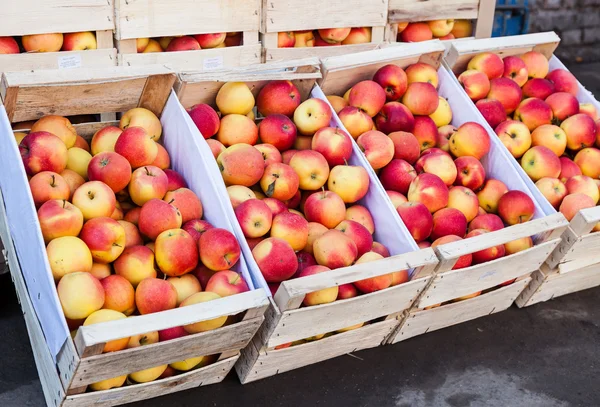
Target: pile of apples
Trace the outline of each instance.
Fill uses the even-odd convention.
[[[569,221],[579,210],[595,206],[600,199],[600,120],[593,104],[580,104],[576,97],[579,88],[576,78],[569,72],[563,69],[556,69],[550,72],[548,60],[542,53],[531,51],[519,56],[508,56],[503,59],[493,53],[483,53],[471,58],[466,69],[458,78],[471,98],[513,157],[519,161],[522,167],[551,205],[562,213]]]
[[[137,53],[169,52],[180,51],[188,51],[204,49],[220,48],[238,46],[242,44],[242,32],[232,32],[224,33],[213,33],[179,36],[171,36],[152,38],[137,38],[136,43]]]
[[[310,30],[290,32],[278,32],[278,48],[309,47],[334,46],[370,43],[372,31],[370,27],[356,27],[354,28],[333,28],[314,30]]]
[[[216,104],[221,116],[207,104],[194,105],[188,112],[210,146],[219,168],[238,222],[262,274],[274,294],[282,281],[376,260],[389,256],[388,248],[373,240],[374,222],[368,208],[357,204],[369,190],[370,179],[364,166],[348,165],[352,152],[352,138],[341,129],[329,127],[333,114],[327,101],[314,98],[302,102],[298,89],[291,81],[270,81],[260,91],[256,99],[246,84],[241,82],[224,83],[217,95]],[[401,271],[391,274],[317,291],[306,295],[303,304],[309,306],[324,304],[387,288],[408,281],[408,272]],[[258,126],[252,118],[254,106],[262,117]]]
[[[47,52],[70,51],[92,50],[97,48],[95,32],[88,32],[60,33],[25,35],[19,38],[24,52],[30,53],[34,52],[38,53]],[[17,54],[21,52],[19,44],[15,38],[10,36],[0,37],[0,54]]]
[[[144,315],[212,300],[249,290],[242,276],[230,270],[240,258],[240,248],[233,234],[225,229],[215,228],[203,218],[203,206],[197,195],[189,189],[181,175],[170,168],[169,154],[159,142],[162,131],[160,121],[150,110],[136,108],[124,113],[118,126],[104,127],[93,136],[90,147],[78,134],[67,118],[56,116],[45,116],[34,123],[29,134],[17,134],[23,164],[30,179],[29,184],[46,247],[48,260],[57,288],[58,296],[70,330],[76,330],[80,326]],[[113,352],[219,328],[226,322],[227,316],[215,319],[108,342],[103,352]],[[90,385],[91,390],[102,390],[122,386],[128,378],[137,384],[187,371],[210,359],[194,358],[129,374]]]
[[[487,233],[530,220],[534,213],[534,203],[530,197],[519,191],[509,191],[506,185],[499,180],[488,178],[480,161],[490,150],[490,138],[484,127],[474,122],[465,122],[458,129],[451,125],[452,111],[448,102],[437,93],[438,79],[436,68],[424,63],[416,63],[404,69],[392,64],[381,67],[370,80],[359,82],[349,89],[343,97],[332,95],[328,97],[345,127],[357,142],[375,171],[407,228],[420,247],[432,247]],[[489,261],[530,248],[533,244],[530,237],[462,256],[453,268],[457,269]]]
[[[469,20],[457,20],[449,19],[447,20],[435,20],[423,22],[415,22],[411,23],[405,22],[398,23],[397,42],[420,42],[434,39],[449,40],[468,37],[472,35],[472,22]]]

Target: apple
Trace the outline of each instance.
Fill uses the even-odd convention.
[[[461,125],[456,132],[451,137],[449,143],[452,154],[457,157],[468,156],[472,156],[480,160],[489,152],[491,142],[487,131],[479,124],[475,122],[466,122]]]
[[[387,98],[385,90],[377,82],[370,80],[366,80],[358,83],[353,86],[350,92],[348,99],[349,106],[356,107],[367,113],[371,117],[373,117],[381,110],[385,103]]]
[[[123,131],[119,128],[115,126],[107,126],[97,131],[93,136],[90,144],[91,154],[94,156],[102,152],[114,152],[114,147],[117,140]]]
[[[373,77],[373,81],[380,85],[384,90],[386,94],[386,101],[396,101],[400,99],[406,91],[408,84],[407,76],[404,70],[399,66],[392,64],[388,64],[378,69]]]
[[[260,91],[257,97],[256,104],[258,112],[263,116],[267,117],[273,114],[282,114],[292,118],[296,109],[301,104],[301,99],[299,91],[295,85],[291,81],[285,80],[269,81]]]
[[[540,179],[536,182],[536,185],[542,194],[554,208],[558,209],[558,208],[564,197],[568,194],[566,186],[560,180],[556,178],[545,177]]]
[[[347,299],[355,297],[359,294],[356,288],[352,283],[347,283],[349,284],[343,284],[338,286],[338,293],[337,300]]]
[[[66,275],[58,281],[57,290],[58,296],[64,315],[68,318],[74,320],[85,319],[94,312],[99,310],[103,306],[105,299],[105,295],[104,290],[99,280],[92,276],[90,273],[78,271]]]
[[[587,195],[592,198],[592,199],[596,205],[600,197],[600,193],[597,185],[592,178],[585,175],[577,175],[569,178],[565,184],[568,194],[575,194],[579,193]]]
[[[125,248],[125,230],[116,220],[106,217],[96,217],[85,222],[79,236],[89,248],[95,262],[102,263],[111,263],[119,257]]]
[[[504,73],[504,64],[501,58],[496,54],[489,52],[483,52],[473,57],[469,62],[466,69],[476,70],[485,73],[489,80],[490,80],[502,77]]]
[[[312,136],[318,130],[329,125],[332,118],[332,113],[329,104],[325,101],[315,98],[311,98],[301,103],[294,112],[293,119],[298,130],[301,135]]]
[[[87,169],[87,173],[90,181],[101,181],[106,184],[116,193],[124,189],[129,183],[131,179],[131,172],[132,170],[129,161],[122,156],[114,152],[103,152],[94,156],[91,160]]]
[[[519,106],[522,96],[522,89],[512,80],[504,77],[491,80],[490,83],[490,90],[487,96],[488,99],[494,99],[499,101],[503,106],[507,114],[513,113]]]
[[[135,291],[135,300],[139,313],[142,315],[159,312],[175,308],[177,303],[177,291],[175,288],[169,281],[155,278],[146,278],[139,283]]]
[[[172,39],[169,44],[166,50],[167,52],[182,51],[200,50],[201,48],[198,42],[194,37],[188,36],[184,36],[178,37]]]
[[[301,216],[291,212],[282,212],[274,217],[272,223],[270,237],[279,238],[286,241],[295,251],[302,250],[306,246],[308,238],[308,221]]]
[[[293,32],[279,32],[278,35],[278,48],[287,48],[294,47],[295,43],[295,37]]]
[[[496,128],[498,125],[507,120],[507,115],[505,111],[504,106],[498,100],[492,99],[481,99],[476,102],[476,106],[484,118],[487,122],[492,128]]]
[[[417,162],[415,166],[416,173],[428,173],[436,175],[448,186],[451,186],[455,181],[457,177],[457,169],[452,157],[444,153],[431,153],[422,156]]]
[[[582,172],[580,168],[577,164],[567,157],[564,156],[559,158],[561,165],[561,172],[558,178],[565,184],[567,180],[573,176],[578,175],[582,175]]]
[[[354,203],[363,198],[368,192],[370,182],[368,174],[365,168],[359,166],[349,165],[338,165],[331,170],[327,184],[329,190],[339,195],[345,203]],[[295,159],[298,155],[297,153],[294,157]]]
[[[552,118],[552,111],[549,105],[544,102],[543,100],[535,98],[528,98],[521,102],[515,111],[514,118],[525,123],[529,129],[531,131],[540,126],[546,124],[551,124]]]
[[[192,295],[198,292],[202,291],[201,284],[195,276],[191,274],[187,274],[177,277],[169,277],[167,281],[172,284],[175,288],[177,292],[177,307],[186,299]]]
[[[153,39],[149,39],[148,44],[141,53],[146,53],[163,52],[163,48],[161,46],[159,42]]]
[[[568,117],[573,116],[580,112],[579,103],[575,96],[565,92],[557,92],[545,98],[545,101],[550,107],[553,113],[554,120],[561,122],[568,118]]]
[[[596,179],[600,178],[600,150],[593,148],[584,148],[577,153],[574,158],[574,163],[580,168],[583,175]]]
[[[128,375],[128,379],[135,383],[146,383],[151,382],[157,379],[162,376],[169,366],[167,365],[162,365],[151,368],[131,373]]]
[[[547,76],[549,69],[549,64],[547,59],[544,55],[539,52],[535,51],[529,51],[519,56],[524,62],[526,66],[528,73],[529,78],[544,78]]]
[[[158,153],[158,149],[157,145],[149,136],[143,127],[128,127],[118,138],[114,146],[114,151],[128,160],[132,168],[137,168],[152,164]]]
[[[581,193],[573,193],[575,194],[570,194],[565,197],[560,205],[559,210],[564,216],[570,222],[580,210],[593,207],[596,205],[591,197],[585,194]]]
[[[356,281],[352,284],[359,290],[364,293],[370,293],[388,288],[388,287],[398,284],[393,284],[396,277],[395,273],[391,273]],[[384,259],[380,254],[373,252],[367,252],[356,261],[356,264],[359,264]],[[400,283],[397,280],[396,283]]]
[[[379,130],[387,134],[398,132],[412,132],[414,127],[415,119],[412,112],[403,104],[392,100],[384,105],[375,118],[375,124]]]
[[[438,74],[436,68],[431,65],[424,63],[418,62],[407,67],[405,71],[407,75],[408,84],[416,82],[422,82],[429,83],[435,87],[433,88],[437,88],[439,84],[439,79]]]
[[[122,116],[119,123],[119,126],[123,131],[131,127],[142,127],[144,129],[151,140],[158,142],[162,133],[162,126],[157,116],[150,110],[143,108],[135,108],[127,111]]]
[[[434,113],[429,116],[433,120],[437,127],[441,127],[449,124],[452,120],[452,111],[450,106],[447,100],[439,95],[439,102],[438,107]]]
[[[349,266],[356,260],[358,251],[355,242],[346,234],[338,230],[332,229],[317,238],[313,243],[313,248],[314,256],[318,264],[334,269]]]
[[[441,245],[454,242],[463,240],[463,238],[459,236],[453,235],[445,235],[435,240],[431,245],[432,248],[435,248]],[[471,266],[472,262],[472,254],[467,254],[458,258],[458,259],[452,269],[453,270],[464,268]]]
[[[402,99],[402,103],[415,115],[422,115],[427,116],[434,113],[438,107],[439,103],[439,100],[437,92],[434,86],[430,83],[418,82],[409,83],[409,84],[405,93]]]
[[[536,98],[544,100],[549,96],[555,92],[554,84],[550,81],[546,79],[540,78],[532,78],[522,87],[523,97],[526,98]]]
[[[6,37],[0,37],[0,54],[16,54],[20,53],[19,47],[17,43],[14,38],[9,36],[4,36]]]
[[[257,149],[250,145],[246,144],[237,144],[227,148],[225,151],[218,156],[217,161],[223,179],[227,185],[240,185],[249,187],[257,183],[262,177],[264,170],[264,160],[262,154]]]
[[[215,48],[224,43],[226,37],[226,33],[224,32],[220,33],[198,34],[193,36],[197,41],[201,49],[206,49]]]
[[[234,235],[227,230],[220,228],[212,228],[203,233],[198,242],[198,246],[200,251],[200,259],[205,266],[212,270],[218,271],[232,268],[238,262],[240,255],[240,247]]]
[[[38,132],[31,132],[23,139],[19,145],[20,154],[22,158],[25,169],[28,175],[32,176],[42,171],[51,171],[57,173],[61,173],[66,167],[68,159],[68,154],[66,146],[58,137],[51,133],[44,131]]]
[[[254,191],[247,187],[239,185],[231,185],[226,188],[232,206],[234,210],[242,203],[247,200],[256,199],[256,195]]]
[[[498,215],[492,214],[483,214],[479,215],[469,223],[469,227],[468,230],[469,232],[476,229],[483,229],[491,232],[493,231],[500,230],[504,228],[504,224],[502,220]]]
[[[185,223],[181,228],[190,234],[197,243],[202,234],[208,230],[213,228],[214,226],[208,222],[204,220],[198,219],[194,219]]]
[[[295,278],[299,276],[299,275],[305,268],[317,265],[316,261],[311,253],[307,253],[309,252],[302,250],[304,251],[301,251],[297,252],[298,267],[296,272],[292,278]]]
[[[142,346],[158,343],[160,339],[159,331],[153,331],[142,334],[138,335],[134,335],[130,337],[127,347],[128,349],[135,348]]]
[[[593,146],[596,140],[596,126],[592,118],[585,114],[579,113],[565,119],[560,126],[562,130],[566,133],[567,139],[567,148],[571,150],[578,150]]]
[[[219,328],[225,324],[228,318],[227,315],[183,326],[188,333],[193,334],[213,330]],[[180,307],[190,306],[196,304],[220,299],[221,296],[213,292],[200,292],[192,295],[185,300],[180,305]]]
[[[371,33],[372,35],[371,27],[355,27],[351,29],[350,33],[342,43],[344,45],[357,44],[370,43],[372,38]]]
[[[74,147],[77,138],[77,134],[75,129],[71,123],[70,120],[64,117],[55,115],[49,115],[41,118],[34,123],[31,127],[30,133],[41,132],[48,132],[56,136],[61,139],[68,149]]]
[[[517,56],[508,56],[503,59],[504,69],[502,77],[508,78],[514,81],[520,88],[526,83],[528,79],[528,75],[527,68],[525,64],[522,59]]]
[[[477,196],[479,201],[479,205],[487,212],[496,213],[497,209],[498,202],[502,195],[509,191],[504,183],[496,179],[488,178],[484,185],[482,189],[477,192]]]
[[[252,252],[258,266],[266,281],[270,283],[274,283],[284,281],[292,277],[295,273],[298,267],[298,261],[293,249],[285,240],[271,237],[264,240],[254,247]]]
[[[142,206],[151,199],[162,199],[167,192],[168,184],[168,179],[165,173],[158,167],[148,165],[139,168],[134,171],[131,176],[131,180],[129,184],[128,189],[131,199],[137,206]]]
[[[154,241],[160,234],[166,230],[180,228],[182,224],[182,216],[179,210],[173,205],[168,202],[155,198],[153,198],[143,205],[140,212],[138,222],[138,226],[141,233],[148,238]]]
[[[210,278],[205,288],[206,291],[217,293],[220,297],[224,297],[237,294],[244,292],[249,291],[249,288],[243,277],[239,274],[233,271],[227,270],[219,271]]]
[[[61,175],[50,171],[42,171],[30,178],[29,185],[36,209],[38,208],[47,201],[55,199],[61,200],[65,200],[69,199],[70,191],[68,184]]]
[[[128,316],[132,314],[135,310],[135,294],[134,289],[130,282],[122,276],[116,275],[110,275],[100,280],[100,281],[105,293],[105,301],[103,307],[103,309],[113,310]]]
[[[99,181],[90,181],[80,186],[74,193],[72,203],[79,208],[82,213],[85,220],[87,220],[98,217],[110,217],[114,211],[116,206],[116,200],[114,192],[105,184]]]
[[[429,237],[433,228],[433,218],[430,211],[423,203],[417,202],[407,202],[399,205],[396,209],[403,222],[411,235],[416,242],[421,242]]]
[[[456,208],[463,213],[467,220],[467,222],[471,222],[478,214],[479,210],[479,202],[477,196],[471,189],[461,186],[455,186],[449,189],[448,208]]]
[[[468,96],[474,101],[477,101],[486,97],[490,90],[491,85],[489,79],[485,73],[473,69],[465,71],[458,76],[458,81],[463,87]]]
[[[457,175],[455,185],[459,185],[470,189],[474,191],[483,186],[486,176],[485,170],[479,160],[474,157],[468,156],[458,157],[454,162],[457,170]]]
[[[116,274],[125,278],[136,288],[143,279],[151,279],[156,278],[157,273],[154,267],[154,254],[152,250],[146,246],[138,245],[125,248],[122,254],[117,258],[113,264]]]
[[[363,226],[372,234],[375,232],[375,227],[373,219],[371,214],[369,210],[365,206],[359,205],[354,205],[346,209],[346,214],[345,219],[357,222]]]
[[[383,168],[391,161],[394,155],[394,145],[392,140],[382,132],[376,130],[372,130],[362,134],[357,140],[357,143],[365,155],[372,168],[376,170]]]
[[[141,207],[133,207],[135,208],[128,210],[124,217],[124,220],[130,222],[135,225],[138,226],[139,222],[139,215],[141,212]]]
[[[343,130],[339,128],[325,127],[316,132],[311,141],[311,149],[322,154],[330,167],[343,164],[349,160],[352,154],[352,142],[349,135]]]
[[[453,28],[454,24],[454,19],[447,19],[445,20],[435,20],[427,22],[432,32],[434,37],[438,38],[443,37],[450,34]]]
[[[218,133],[220,122],[218,115],[212,107],[206,104],[197,104],[188,109],[187,111],[196,126],[204,138],[208,139]]]
[[[522,122],[514,120],[506,120],[498,125],[495,130],[496,134],[513,157],[519,158],[532,146],[532,136],[527,126]]]
[[[328,103],[329,102],[336,113],[338,113],[344,108],[348,106],[348,102],[342,97],[334,95],[331,95],[327,96]]]
[[[330,177],[329,165],[325,157],[317,151],[309,150],[302,150],[294,154],[290,161],[289,166],[295,171],[299,178],[299,188],[306,190],[319,190],[327,181],[328,177]],[[337,165],[334,169],[338,167]]]
[[[399,34],[402,42],[418,42],[425,41],[433,39],[433,33],[427,22],[416,22],[414,23],[409,23],[407,27]]]
[[[386,191],[386,193],[390,199],[394,208],[396,208],[401,204],[409,201],[407,199],[403,194],[395,191]]]
[[[226,147],[216,139],[207,139],[206,141],[210,148],[213,155],[215,159],[224,151],[225,151]]]
[[[587,114],[589,116],[594,120],[597,121],[599,117],[598,112],[594,105],[591,103],[580,103],[579,106],[579,113]]]
[[[382,169],[379,175],[380,180],[383,186],[386,190],[390,190],[398,192],[404,195],[406,195],[413,180],[416,178],[417,174],[414,168],[409,163],[404,160],[398,159],[393,159],[387,166]]]
[[[67,274],[80,271],[85,272],[89,272],[92,267],[92,255],[84,241],[79,238],[71,236],[64,236],[56,238],[49,242],[46,248],[48,259],[54,279],[57,281]]]
[[[348,106],[340,111],[338,116],[344,127],[354,139],[355,139],[365,132],[373,129],[373,120],[367,113],[356,107]]]
[[[504,245],[500,245],[494,246],[472,253],[473,264],[479,264],[494,260],[503,257],[505,254],[505,250]],[[491,233],[486,230],[480,229],[475,229],[468,233],[466,237],[467,238],[478,236],[488,233]]]
[[[370,251],[372,247],[373,243],[373,238],[370,231],[364,226],[358,222],[351,220],[344,220],[337,225],[335,229],[342,232],[351,238],[354,242],[357,248],[357,256],[360,257],[365,253]]]
[[[544,177],[558,178],[561,171],[561,165],[560,161],[553,151],[546,147],[542,146],[535,146],[528,150],[523,156],[521,160],[521,166],[530,178],[535,182]]]
[[[39,209],[37,213],[43,237],[46,244],[54,239],[65,236],[78,236],[83,226],[83,216],[80,210],[68,201],[59,199],[46,201]]]
[[[498,203],[498,214],[505,223],[509,225],[513,225],[526,222],[533,218],[535,207],[532,199],[528,195],[521,191],[513,190],[503,194]]]
[[[546,75],[546,79],[552,82],[554,86],[556,92],[564,92],[569,93],[574,96],[577,96],[579,89],[579,85],[577,80],[573,74],[568,71],[564,69],[556,69]]]
[[[163,200],[178,209],[181,216],[181,223],[185,223],[191,220],[203,218],[203,207],[201,202],[197,195],[194,192],[187,188],[181,188],[173,191],[169,191],[164,195]]]
[[[317,222],[322,224],[329,229],[332,229],[345,219],[346,208],[344,202],[340,196],[334,192],[330,191],[323,191],[321,192],[316,192],[308,197],[304,205],[304,211],[306,218],[309,222]]]
[[[419,157],[420,153],[420,145],[414,134],[402,131],[393,132],[388,135],[394,144],[394,159],[401,159],[413,165]]]
[[[26,52],[34,52],[38,53],[49,52],[56,52],[60,51],[63,44],[63,33],[50,33],[48,34],[44,34],[26,35],[22,36],[21,40],[23,47]]]
[[[63,36],[63,42],[61,50],[64,51],[73,51],[90,50],[97,49],[96,37],[94,33],[90,31],[86,32],[65,33]]]
[[[243,82],[225,82],[219,90],[216,97],[216,104],[222,115],[236,114],[243,115],[247,115],[253,108],[255,104],[255,100],[253,95],[247,84]]]
[[[260,200],[256,199],[249,199],[239,204],[235,209],[235,214],[238,221],[244,234],[248,238],[254,238],[263,236],[267,234],[271,228],[273,215],[271,210],[267,204]]]
[[[125,248],[137,245],[143,245],[143,240],[136,225],[130,222],[123,220],[118,220],[118,223],[124,228],[125,234]]]
[[[293,198],[298,190],[300,180],[298,175],[291,166],[281,163],[271,163],[266,168],[260,182],[260,186],[267,197],[271,197],[283,201]]]
[[[297,136],[297,130],[295,125],[286,115],[280,114],[273,114],[262,120],[258,128],[258,133],[260,140],[264,143],[272,144],[274,146],[280,151],[286,151],[292,147]]]
[[[298,48],[309,47],[315,47],[315,38],[314,34],[312,30],[307,30],[305,31],[296,31],[294,35],[295,35],[295,42],[294,47]]]
[[[326,29],[319,29],[318,32],[320,37],[325,41],[329,43],[340,43],[346,39],[350,33],[351,28],[330,28]]]
[[[438,137],[438,130],[434,121],[430,118],[426,116],[417,116],[415,119],[413,133],[420,145],[421,152],[430,148],[435,147],[435,144]]]

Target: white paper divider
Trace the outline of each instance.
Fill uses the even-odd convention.
[[[204,158],[200,156],[194,141],[197,129],[188,114],[180,103],[175,93],[172,90],[161,116],[161,123],[163,127],[163,143],[171,158],[171,167],[182,175],[188,184],[189,188],[197,194],[201,201],[203,206],[204,219],[211,223],[214,227],[226,229],[230,231],[235,230],[224,206],[219,199],[215,199],[219,194],[215,183],[211,182],[210,167]],[[248,269],[245,253],[241,253],[240,259],[233,269],[242,274],[251,290],[256,289]]]
[[[557,211],[539,190],[535,184],[523,169],[517,159],[513,157],[500,140],[479,111],[475,105],[465,93],[457,79],[448,66],[444,64],[444,70],[446,75],[452,77],[454,84],[458,87],[466,102],[465,104],[471,108],[478,118],[480,123],[486,127],[490,133],[494,144],[498,145],[509,161],[517,176],[525,185],[531,196],[533,196],[536,206],[536,219],[538,210],[545,216],[557,213]],[[600,104],[588,90],[578,81],[579,90],[576,98],[582,103],[592,103],[600,114]],[[550,71],[561,69],[568,70],[557,57],[553,55],[549,61],[549,65]]]
[[[10,231],[27,288],[36,313],[39,320],[51,354],[55,361],[58,353],[69,336],[69,332],[55,287],[54,281],[46,253],[46,249],[38,220],[36,211],[23,164],[4,106],[0,105],[0,168],[0,183],[5,203]]]

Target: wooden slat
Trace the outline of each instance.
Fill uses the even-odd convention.
[[[118,39],[127,39],[143,37],[153,37],[223,32],[258,31],[260,24],[260,8],[261,0],[173,0],[169,1],[151,0],[142,1],[120,0],[115,0],[117,27],[116,34]]]
[[[480,0],[479,4],[478,15],[477,21],[475,22],[474,35],[477,38],[487,38],[491,37],[494,23],[495,10],[496,0]]]
[[[111,353],[103,354],[86,358],[82,358],[79,366],[73,378],[73,386],[83,386],[103,380],[153,367],[159,365],[171,363],[201,355],[210,355],[233,350],[237,351],[246,346],[256,332],[263,320],[262,316],[214,330],[158,343]]]
[[[595,287],[600,286],[600,262],[565,274],[557,273],[555,269],[553,273],[546,268],[547,276],[540,272],[536,273],[536,280],[520,295],[516,302],[519,307],[524,307],[550,300],[554,298]]]
[[[572,246],[560,259],[557,265],[555,262],[550,260],[554,260],[559,255],[558,248],[552,253],[553,257],[549,259],[548,264],[551,268],[558,266],[561,273],[572,271],[599,262],[600,258],[598,254],[598,248],[600,248],[600,233],[595,233],[576,238],[572,236],[567,237],[576,241]]]
[[[82,114],[123,112],[138,105],[148,77],[156,75],[163,77],[155,83],[165,87],[160,89],[155,88],[151,91],[166,98],[162,101],[163,106],[169,94],[170,85],[174,80],[174,74],[166,68],[156,66],[132,68],[121,67],[109,68],[99,68],[80,70],[52,70],[27,73],[11,72],[3,74],[2,94],[10,93],[12,88],[18,89],[13,108],[7,112],[11,121],[16,122],[37,119],[48,114],[54,114],[66,116]],[[165,79],[169,76],[173,77],[169,80]]]
[[[113,0],[24,0],[16,1],[8,0],[2,2],[2,24],[0,24],[0,36],[17,36],[29,34],[60,33],[87,31],[114,30],[113,5]]]
[[[581,236],[590,233],[593,228],[600,222],[600,205],[592,208],[587,208],[579,211],[571,221],[570,227],[577,236]]]
[[[204,66],[210,67],[213,62],[219,69],[246,65],[257,64],[261,62],[261,48],[260,44],[249,44],[251,45],[193,51],[167,52],[148,53],[144,54],[130,53],[125,53],[119,54],[119,65],[128,66],[135,66],[159,64],[177,71],[204,70]]]
[[[145,108],[151,111],[156,115],[160,117],[168,98],[171,93],[173,85],[176,79],[176,76],[172,74],[164,74],[162,75],[153,75],[148,77],[139,99],[138,106]]]
[[[128,320],[118,320],[80,327],[81,334],[85,340],[86,347],[118,339],[183,325],[204,321],[227,315],[234,315],[254,307],[263,307],[269,303],[263,289],[258,289],[207,302],[192,305],[158,313],[136,316],[134,325]]]
[[[62,406],[63,407],[95,407],[99,405],[105,407],[131,403],[137,401],[158,397],[168,394],[207,385],[221,382],[231,370],[237,360],[237,356],[207,366],[174,376],[157,381],[118,388],[105,391],[88,393],[81,395],[67,397]]]
[[[43,332],[29,296],[16,254],[15,248],[8,228],[7,217],[3,198],[0,190],[0,234],[4,246],[6,259],[16,291],[19,302],[21,306],[35,361],[45,399],[47,405],[57,407],[61,405],[61,401],[65,396],[64,388],[58,375],[54,361],[45,340]]]
[[[359,0],[333,1],[306,0],[302,1],[292,0],[267,0],[263,4],[264,23],[261,32],[274,32],[343,27],[358,27],[385,26],[387,17],[388,0],[377,0],[363,1]]]
[[[101,49],[81,51],[69,51],[46,53],[26,53],[6,55],[0,55],[0,71],[25,71],[36,70],[59,69],[61,61],[67,58],[75,56],[80,59],[82,68],[94,67],[113,66],[117,65],[117,54],[115,49],[112,48],[108,49]]]
[[[112,49],[114,48],[113,31],[111,30],[104,30],[102,31],[96,31],[95,36],[96,34],[96,38],[97,48],[100,49]]]
[[[352,54],[377,49],[381,44],[372,41],[371,43],[325,47],[286,48],[265,48],[264,50],[266,62],[277,61],[283,61],[292,59],[312,57],[325,58],[334,56]]]
[[[258,351],[255,343],[253,349],[245,348],[243,356],[235,367],[243,384],[281,373],[336,357],[363,349],[379,346],[393,330],[398,321],[388,320],[364,326],[358,329],[338,334],[316,341],[278,350]]]
[[[430,277],[416,280],[383,290],[345,300],[322,305],[302,308],[290,311],[283,312],[281,318],[269,339],[267,344],[269,348],[300,339],[330,332],[377,318],[404,311],[410,307],[430,278]]]
[[[549,231],[554,233],[552,236],[547,238],[553,239],[560,235],[568,226],[568,223],[561,213],[556,214],[537,219],[521,224],[514,225],[500,230],[473,237],[463,240],[438,246],[435,250],[441,261],[449,259],[456,259],[464,255],[469,254],[525,237],[529,237]],[[437,270],[442,270],[439,266]]]
[[[467,41],[454,41],[445,58],[446,61],[454,73],[459,73],[465,70],[469,60],[474,56],[483,52],[493,52],[503,57],[511,55],[519,55],[528,51],[535,50],[542,53],[549,59],[560,42],[560,38],[553,32],[545,32],[543,33],[538,33],[506,37],[498,37],[494,38],[478,39]]]
[[[466,300],[432,309],[412,312],[410,314],[403,323],[398,334],[391,342],[394,343],[408,339],[412,337],[443,328],[502,311],[508,308],[530,281],[530,277],[509,285],[471,299]]]
[[[458,270],[454,270],[436,275],[430,287],[419,300],[416,306],[422,308],[441,303],[493,287],[507,281],[530,273],[538,269],[548,257],[554,247],[560,242],[559,238],[518,253],[482,264]]]
[[[358,81],[372,78],[376,71],[381,67],[388,64],[394,64],[404,68],[419,61],[425,55],[430,55],[432,60],[439,61],[434,66],[438,68],[445,49],[439,40],[399,45],[361,53],[332,57],[324,59],[322,64],[323,78],[318,84],[326,95],[341,95]]]
[[[321,77],[318,58],[306,58],[304,59],[276,62],[260,65],[239,67],[217,72],[186,72],[179,74],[175,89],[181,103],[186,109],[198,103],[205,103],[213,105],[217,94],[223,84],[230,81],[244,82],[249,86],[255,97],[265,84],[273,80],[290,80],[297,86],[303,99],[307,97],[317,79]]]
[[[392,23],[407,22],[416,22],[451,18],[456,19],[477,19],[479,12],[479,0],[389,0],[388,22]],[[494,5],[490,9],[493,16]]]

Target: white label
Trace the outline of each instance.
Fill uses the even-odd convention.
[[[75,55],[62,56],[58,58],[58,65],[59,69],[64,69],[77,68],[82,66],[81,54],[73,54]]]
[[[218,57],[204,58],[203,61],[203,68],[205,71],[210,70],[220,69],[223,68],[223,57],[221,56],[216,56]]]

